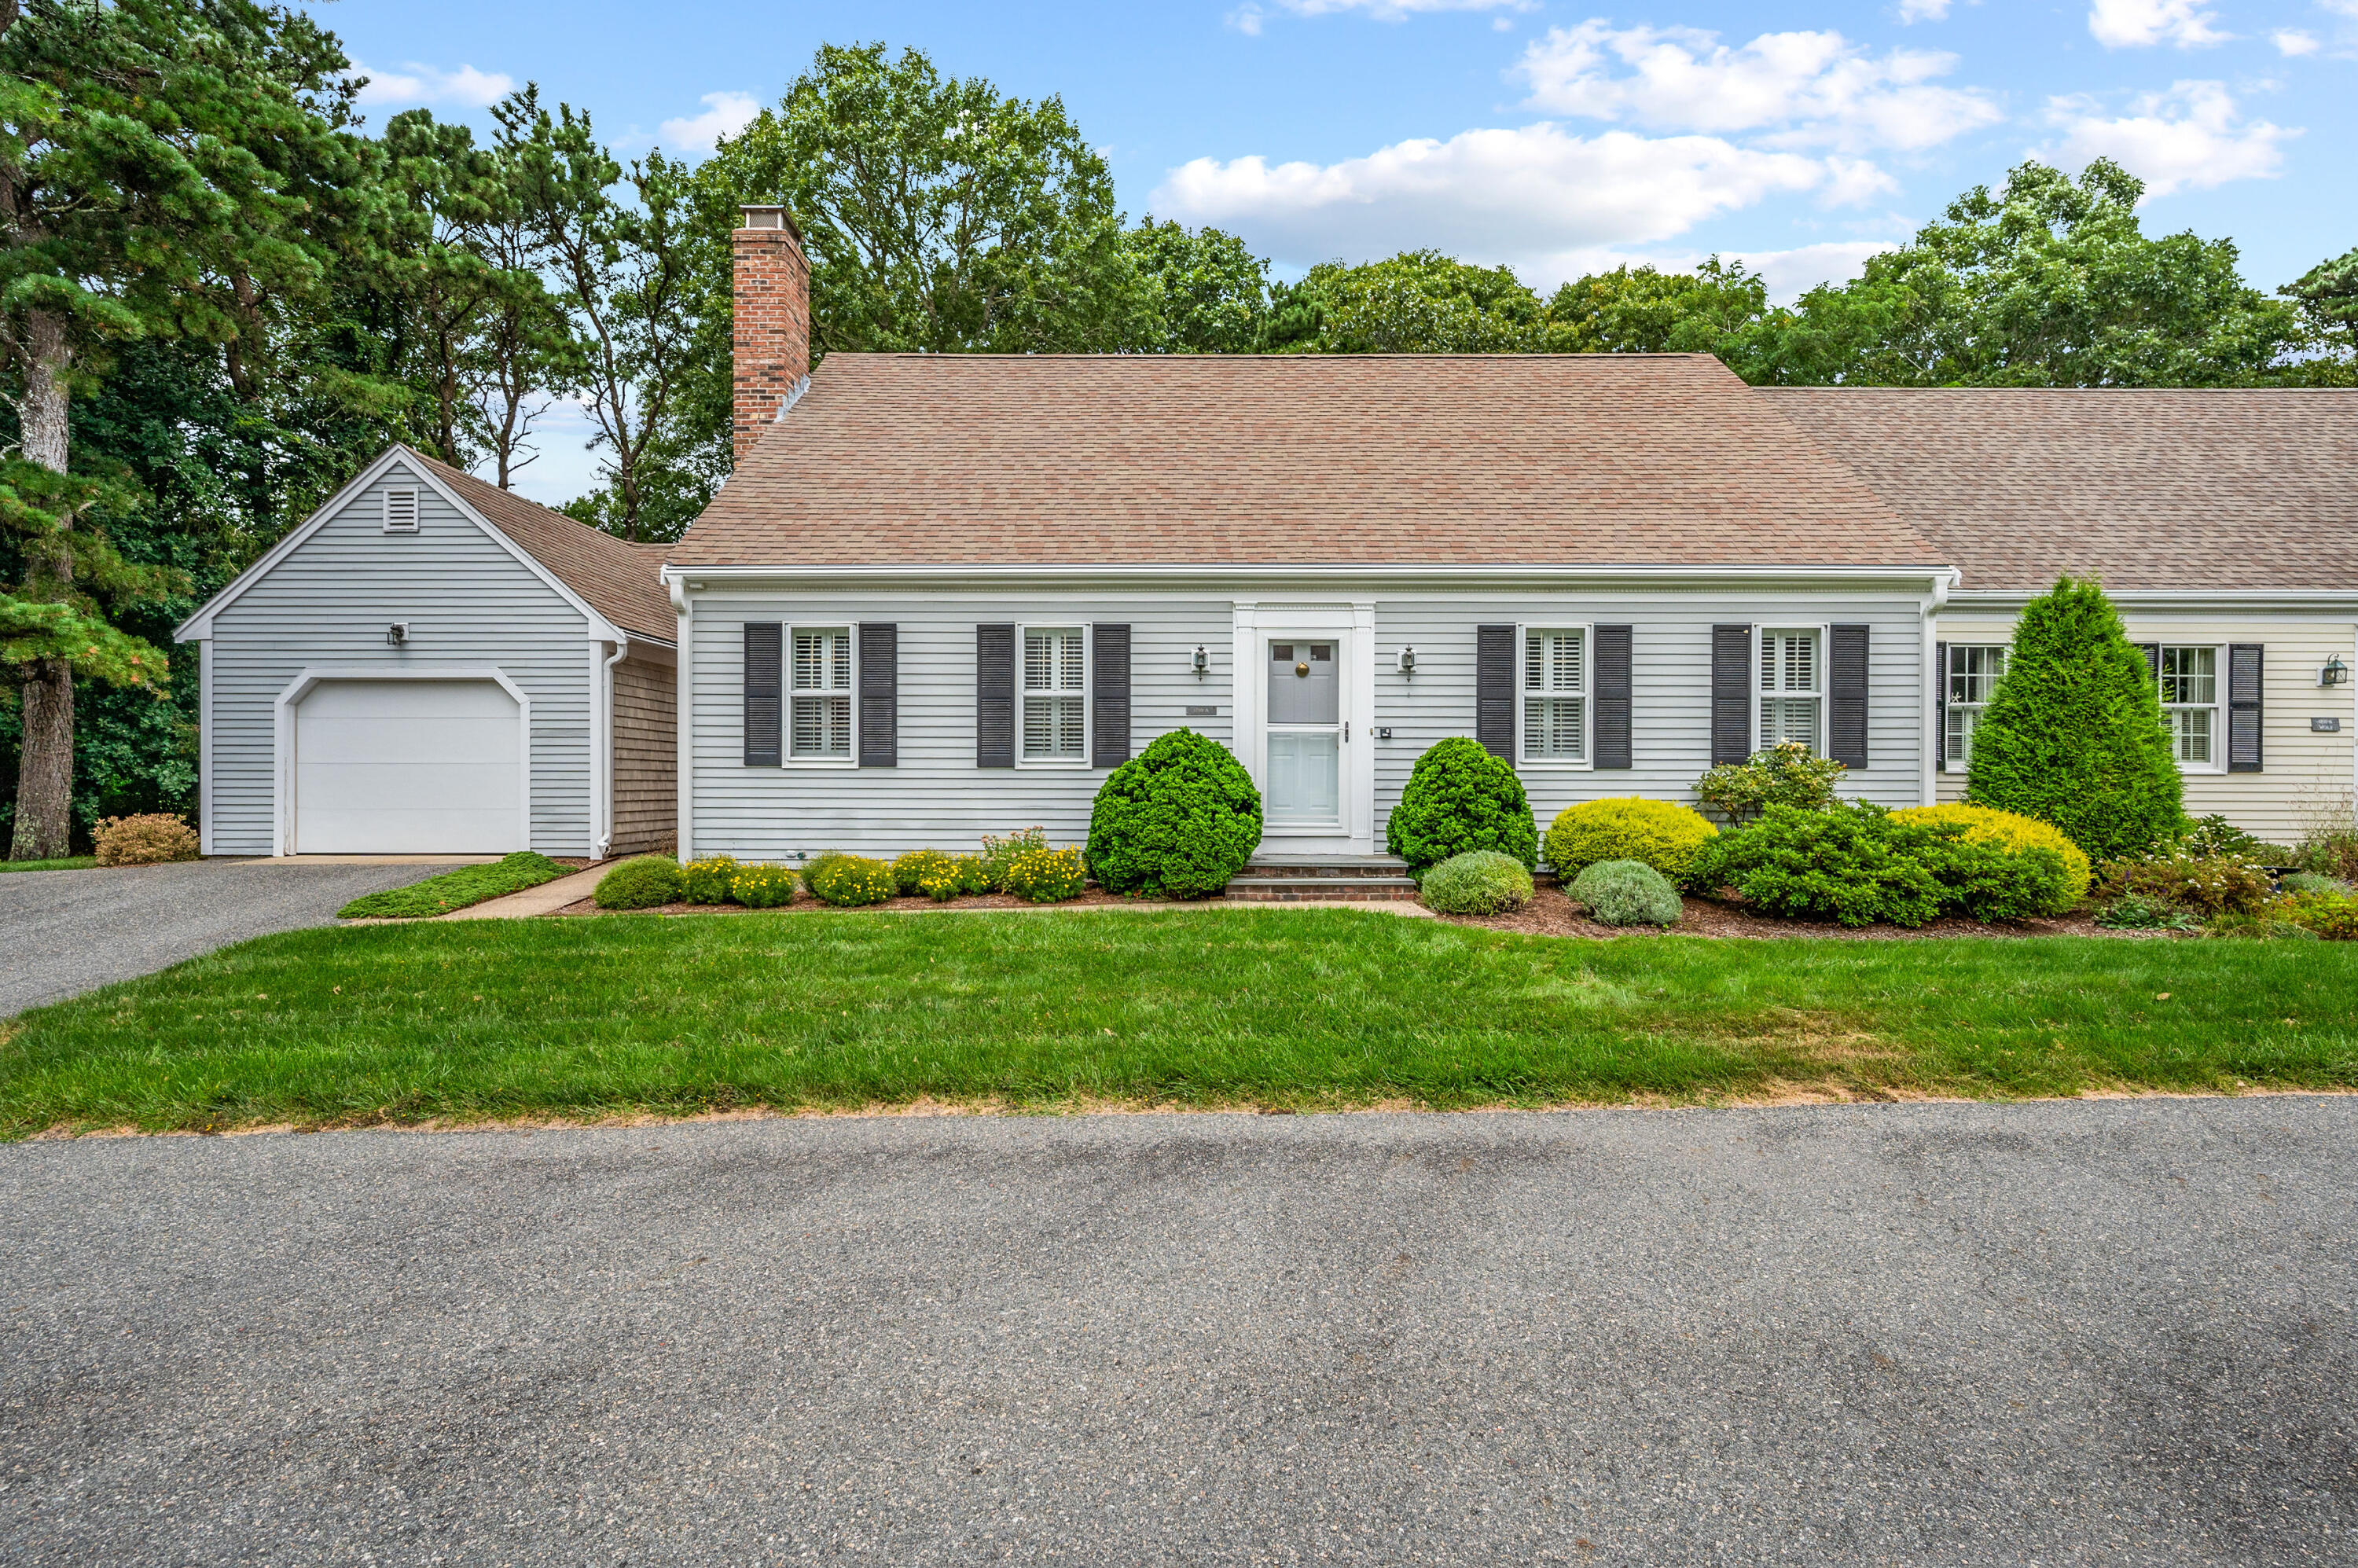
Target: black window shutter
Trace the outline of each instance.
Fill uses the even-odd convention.
[[[742,626],[743,648],[742,713],[743,763],[747,766],[781,766],[782,623],[747,623]]]
[[[1934,719],[1934,755],[1936,771],[1946,773],[1948,769],[1947,758],[1949,671],[1948,643],[1937,641],[1934,645],[1931,699]]]
[[[2136,644],[2147,662],[2149,676],[2156,683],[2157,690],[2159,677],[2160,644],[2152,643]]]
[[[1754,628],[1747,624],[1721,624],[1713,626],[1711,759],[1714,764],[1745,762],[1753,752],[1752,691]]]
[[[1628,625],[1598,625],[1593,629],[1595,697],[1593,748],[1594,766],[1599,769],[1628,769],[1632,767],[1632,627]]]
[[[897,764],[897,629],[895,623],[860,623],[858,630],[859,678],[858,696],[858,765],[864,767],[892,767]]]
[[[985,623],[977,626],[977,767],[981,768],[1012,768],[1015,764],[1014,708],[1015,704],[1015,628],[1013,623]]]
[[[1127,624],[1094,623],[1090,629],[1092,719],[1092,767],[1112,768],[1130,759],[1131,730],[1130,692],[1130,627]]]
[[[1830,756],[1853,771],[1863,770],[1868,766],[1869,626],[1863,624],[1836,624],[1829,627],[1828,687],[1828,730]]]
[[[2264,644],[2231,644],[2229,648],[2228,764],[2229,773],[2257,773],[2263,771]]]
[[[1511,763],[1516,761],[1517,629],[1513,624],[1477,624],[1476,683],[1476,740],[1494,755]]]

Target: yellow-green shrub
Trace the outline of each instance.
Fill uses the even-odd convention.
[[[2278,900],[2267,911],[2284,920],[2330,940],[2358,940],[2358,897],[2325,892],[2304,892]]]
[[[897,892],[903,896],[918,893],[927,877],[952,864],[952,857],[938,849],[922,849],[906,852],[895,858],[891,863]]]
[[[1891,812],[1893,820],[1931,826],[1955,825],[1967,841],[1991,844],[2013,851],[2037,847],[2052,850],[2063,860],[2072,904],[2085,896],[2093,872],[2088,857],[2061,828],[2038,819],[1993,807],[1960,803],[1906,808]]]
[[[1613,860],[1633,860],[1648,865],[1676,884],[1684,883],[1701,849],[1717,835],[1717,828],[1698,813],[1682,806],[1639,797],[1611,797],[1569,806],[1556,816],[1545,838],[1545,855],[1565,883],[1589,865]]]
[[[722,855],[692,860],[681,867],[680,875],[683,902],[698,904],[723,904],[732,900],[731,885],[740,869],[739,864],[732,857]]]
[[[1087,884],[1087,868],[1083,852],[1076,848],[1055,849],[1040,847],[1021,851],[1008,863],[1004,875],[1004,892],[1037,903],[1061,902],[1078,896]]]
[[[895,881],[891,866],[881,860],[828,852],[813,860],[804,872],[803,881],[816,898],[832,906],[848,907],[882,903],[894,895]]]
[[[729,897],[750,909],[763,909],[785,904],[792,900],[798,880],[794,870],[784,866],[759,864],[736,867],[729,886]]]
[[[200,854],[199,836],[178,814],[154,813],[100,818],[93,833],[96,863],[101,866],[135,866],[196,860]]]

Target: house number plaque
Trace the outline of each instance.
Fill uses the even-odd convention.
[[[2311,729],[2313,732],[2327,733],[2338,733],[2341,729],[2341,719],[2337,717],[2313,717],[2311,720]]]

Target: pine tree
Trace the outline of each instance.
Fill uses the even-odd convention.
[[[2116,611],[2095,582],[2066,579],[2027,606],[2017,626],[2004,677],[1973,731],[1967,799],[2053,823],[2094,860],[2115,859],[2146,851],[2174,834],[2182,823],[2182,785],[2159,705],[2158,683],[2144,654],[2127,641]]]

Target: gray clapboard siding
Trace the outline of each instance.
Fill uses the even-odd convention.
[[[216,854],[268,854],[273,847],[275,699],[308,665],[468,665],[498,666],[532,699],[532,848],[549,853],[586,854],[590,839],[590,667],[587,620],[478,526],[397,466],[364,491],[216,616],[206,656],[211,663],[211,842]],[[420,490],[420,526],[414,535],[382,532],[382,490],[411,485]],[[384,643],[386,625],[408,621],[411,639],[400,649]]]
[[[975,628],[979,622],[1127,622],[1132,629],[1132,748],[1184,726],[1234,746],[1233,606],[1228,597],[1009,590],[1006,595],[698,596],[695,603],[694,827],[696,850],[773,860],[834,849],[884,854],[926,845],[961,850],[989,834],[1039,823],[1059,843],[1080,843],[1104,771],[976,768]],[[1488,622],[1630,624],[1632,768],[1603,772],[1524,768],[1541,827],[1573,802],[1618,794],[1691,801],[1693,781],[1709,764],[1710,626],[1715,622],[1870,624],[1869,770],[1853,780],[1849,793],[1897,806],[1920,803],[1922,786],[1922,621],[1915,600],[1836,595],[1434,594],[1376,597],[1375,724],[1394,733],[1377,746],[1375,818],[1377,838],[1418,754],[1441,738],[1473,734],[1476,626]],[[741,627],[748,619],[825,626],[885,621],[897,625],[899,751],[894,769],[744,768],[741,759]],[[1212,670],[1200,682],[1188,668],[1195,645],[1207,646]],[[1397,671],[1394,655],[1405,642],[1419,651],[1412,678]],[[1325,599],[1281,587],[1260,598]],[[1188,706],[1217,706],[1217,717],[1187,716]]]
[[[1379,825],[1397,803],[1417,756],[1442,738],[1475,735],[1476,627],[1509,619],[1527,625],[1614,623],[1631,625],[1631,768],[1572,771],[1524,763],[1519,767],[1542,833],[1557,811],[1580,801],[1624,795],[1692,803],[1694,780],[1710,765],[1711,630],[1714,622],[1866,623],[1870,628],[1869,769],[1851,780],[1846,793],[1896,807],[1921,804],[1923,654],[1921,617],[1916,601],[1829,596],[1741,598],[1723,595],[1539,594],[1510,600],[1493,596],[1379,598],[1376,613],[1377,725],[1392,730],[1392,740],[1378,742],[1374,814]],[[1402,643],[1417,647],[1417,666],[1412,678],[1394,669],[1392,654]]]
[[[985,770],[976,768],[976,625],[982,622],[1081,624],[1100,621],[1130,624],[1133,754],[1159,734],[1187,727],[1227,744],[1232,740],[1231,607],[1228,600],[1106,595],[1077,599],[1011,590],[1006,597],[943,599],[873,597],[794,600],[698,594],[694,607],[693,829],[696,851],[773,860],[832,849],[886,854],[929,845],[959,851],[974,848],[981,837],[1040,824],[1057,844],[1084,841],[1091,806],[1107,772],[1098,768]],[[741,625],[749,620],[825,626],[883,622],[896,626],[898,746],[893,768],[743,767],[741,751]],[[1209,647],[1213,670],[1199,682],[1188,666],[1198,643]],[[1188,716],[1190,706],[1217,706],[1217,716]]]

